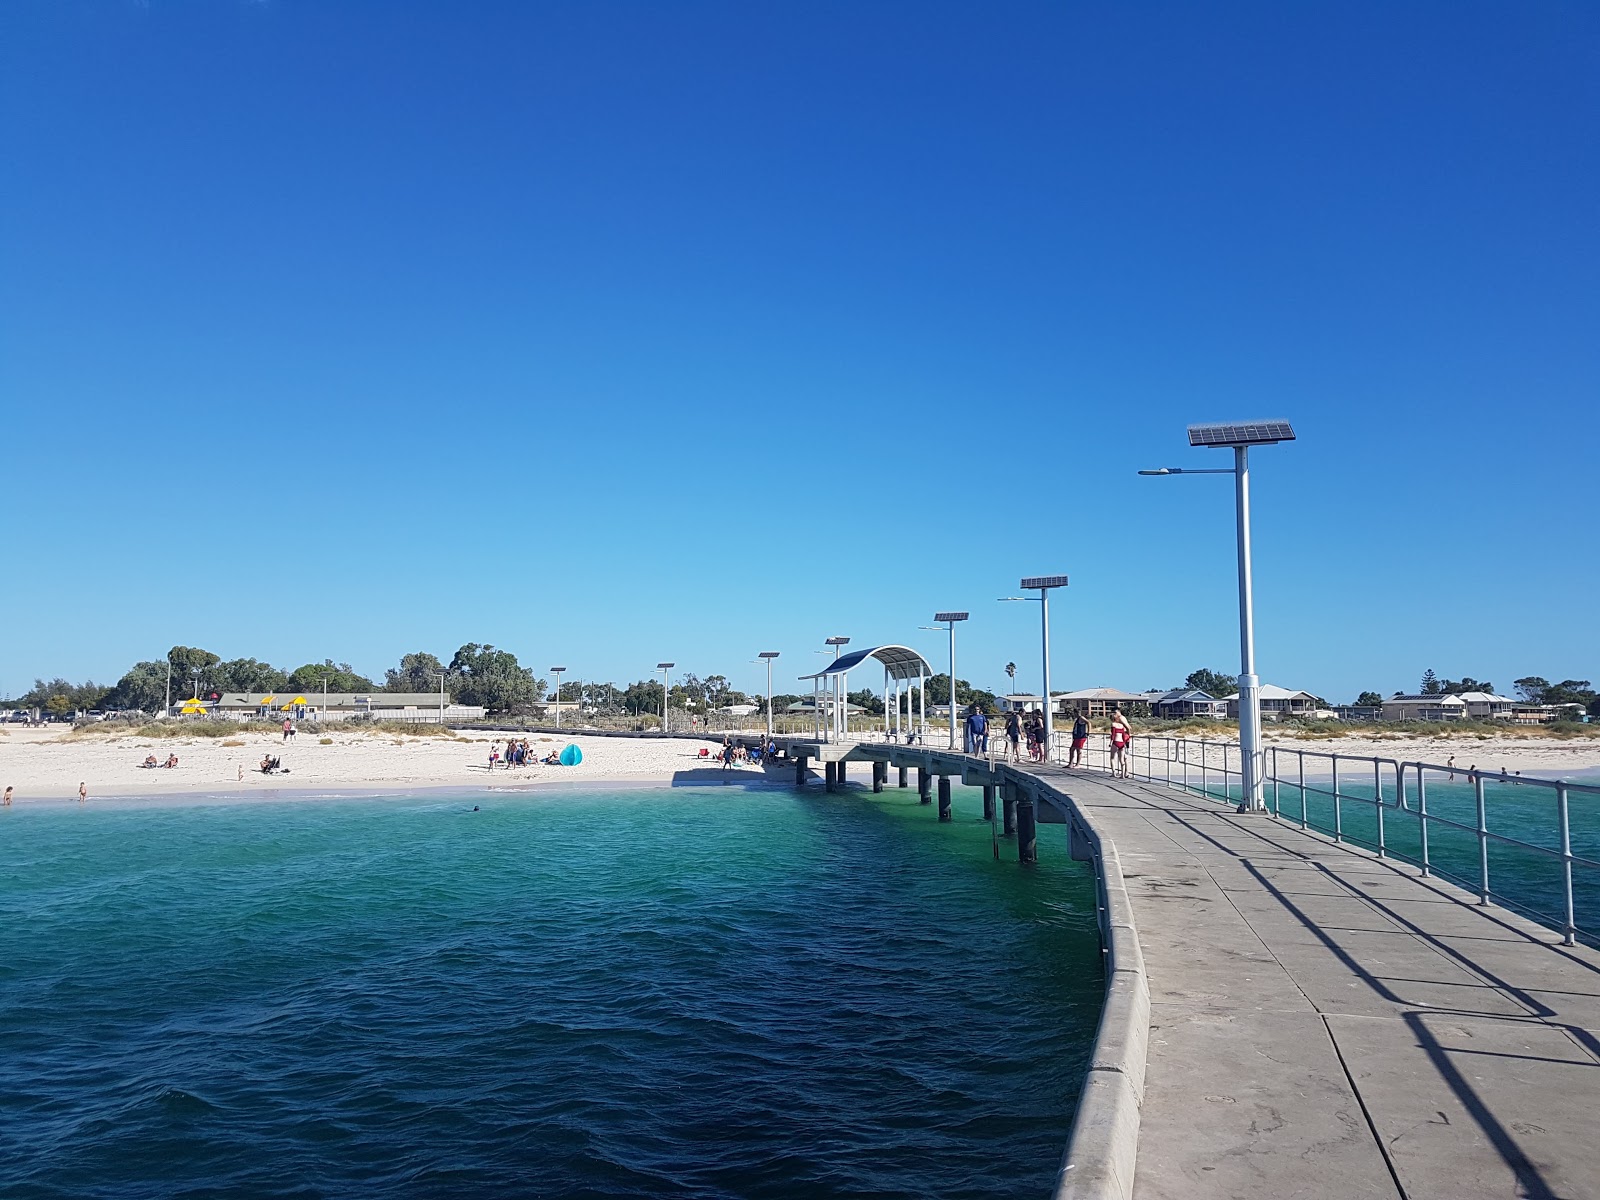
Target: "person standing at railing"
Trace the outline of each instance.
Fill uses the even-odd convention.
[[[1130,777],[1127,753],[1131,738],[1131,730],[1120,708],[1114,710],[1111,725],[1112,772],[1114,777],[1125,778]]]
[[[1072,729],[1071,738],[1072,739],[1068,767],[1082,767],[1082,754],[1087,742],[1090,732],[1090,724],[1087,717],[1080,711],[1075,718]]]

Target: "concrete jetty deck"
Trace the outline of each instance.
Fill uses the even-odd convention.
[[[1163,788],[1085,772],[1030,766],[1021,769],[1068,797],[1093,827],[1115,845],[1142,949],[1151,1004],[1133,1193],[1140,1200],[1201,1200],[1245,1197],[1354,1198],[1600,1197],[1600,952],[1561,945],[1559,935],[1414,869],[1272,820]]]

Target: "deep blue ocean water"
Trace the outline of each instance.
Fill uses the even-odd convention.
[[[412,1196],[1042,1197],[1058,1167],[1101,1001],[1091,874],[1068,858],[1061,826],[1042,826],[1040,866],[1019,868],[1011,842],[996,862],[975,790],[956,789],[956,823],[941,826],[911,791],[843,793],[728,787],[237,802],[104,802],[0,811],[0,1193],[7,1197]]]

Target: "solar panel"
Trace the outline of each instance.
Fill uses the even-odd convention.
[[[1026,577],[1021,580],[1020,586],[1025,589],[1043,589],[1064,587],[1068,586],[1068,575],[1048,575],[1050,576]]]
[[[775,658],[780,656],[780,652],[760,652],[758,657],[765,659]]]
[[[676,666],[674,662],[659,662],[656,669],[670,669]]]
[[[955,622],[964,621],[969,618],[969,612],[941,612],[935,614],[934,618],[936,622]]]
[[[1243,422],[1194,425],[1187,427],[1190,446],[1228,447],[1244,445],[1265,444],[1295,440],[1295,435],[1289,422],[1282,420],[1259,420]]]

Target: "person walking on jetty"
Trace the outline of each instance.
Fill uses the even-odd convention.
[[[987,753],[987,720],[978,706],[974,704],[969,709],[965,724],[965,752],[970,755],[980,755]]]
[[[1111,725],[1112,771],[1114,777],[1123,778],[1130,778],[1127,752],[1131,738],[1131,730],[1119,707],[1114,712]]]
[[[1005,735],[1009,745],[1011,762],[1020,762],[1020,754],[1019,745],[1021,733],[1021,723],[1017,710],[1013,709],[1006,715],[1005,728]]]
[[[1090,731],[1090,724],[1086,716],[1080,712],[1074,719],[1071,735],[1071,747],[1068,766],[1082,768],[1082,756]]]

